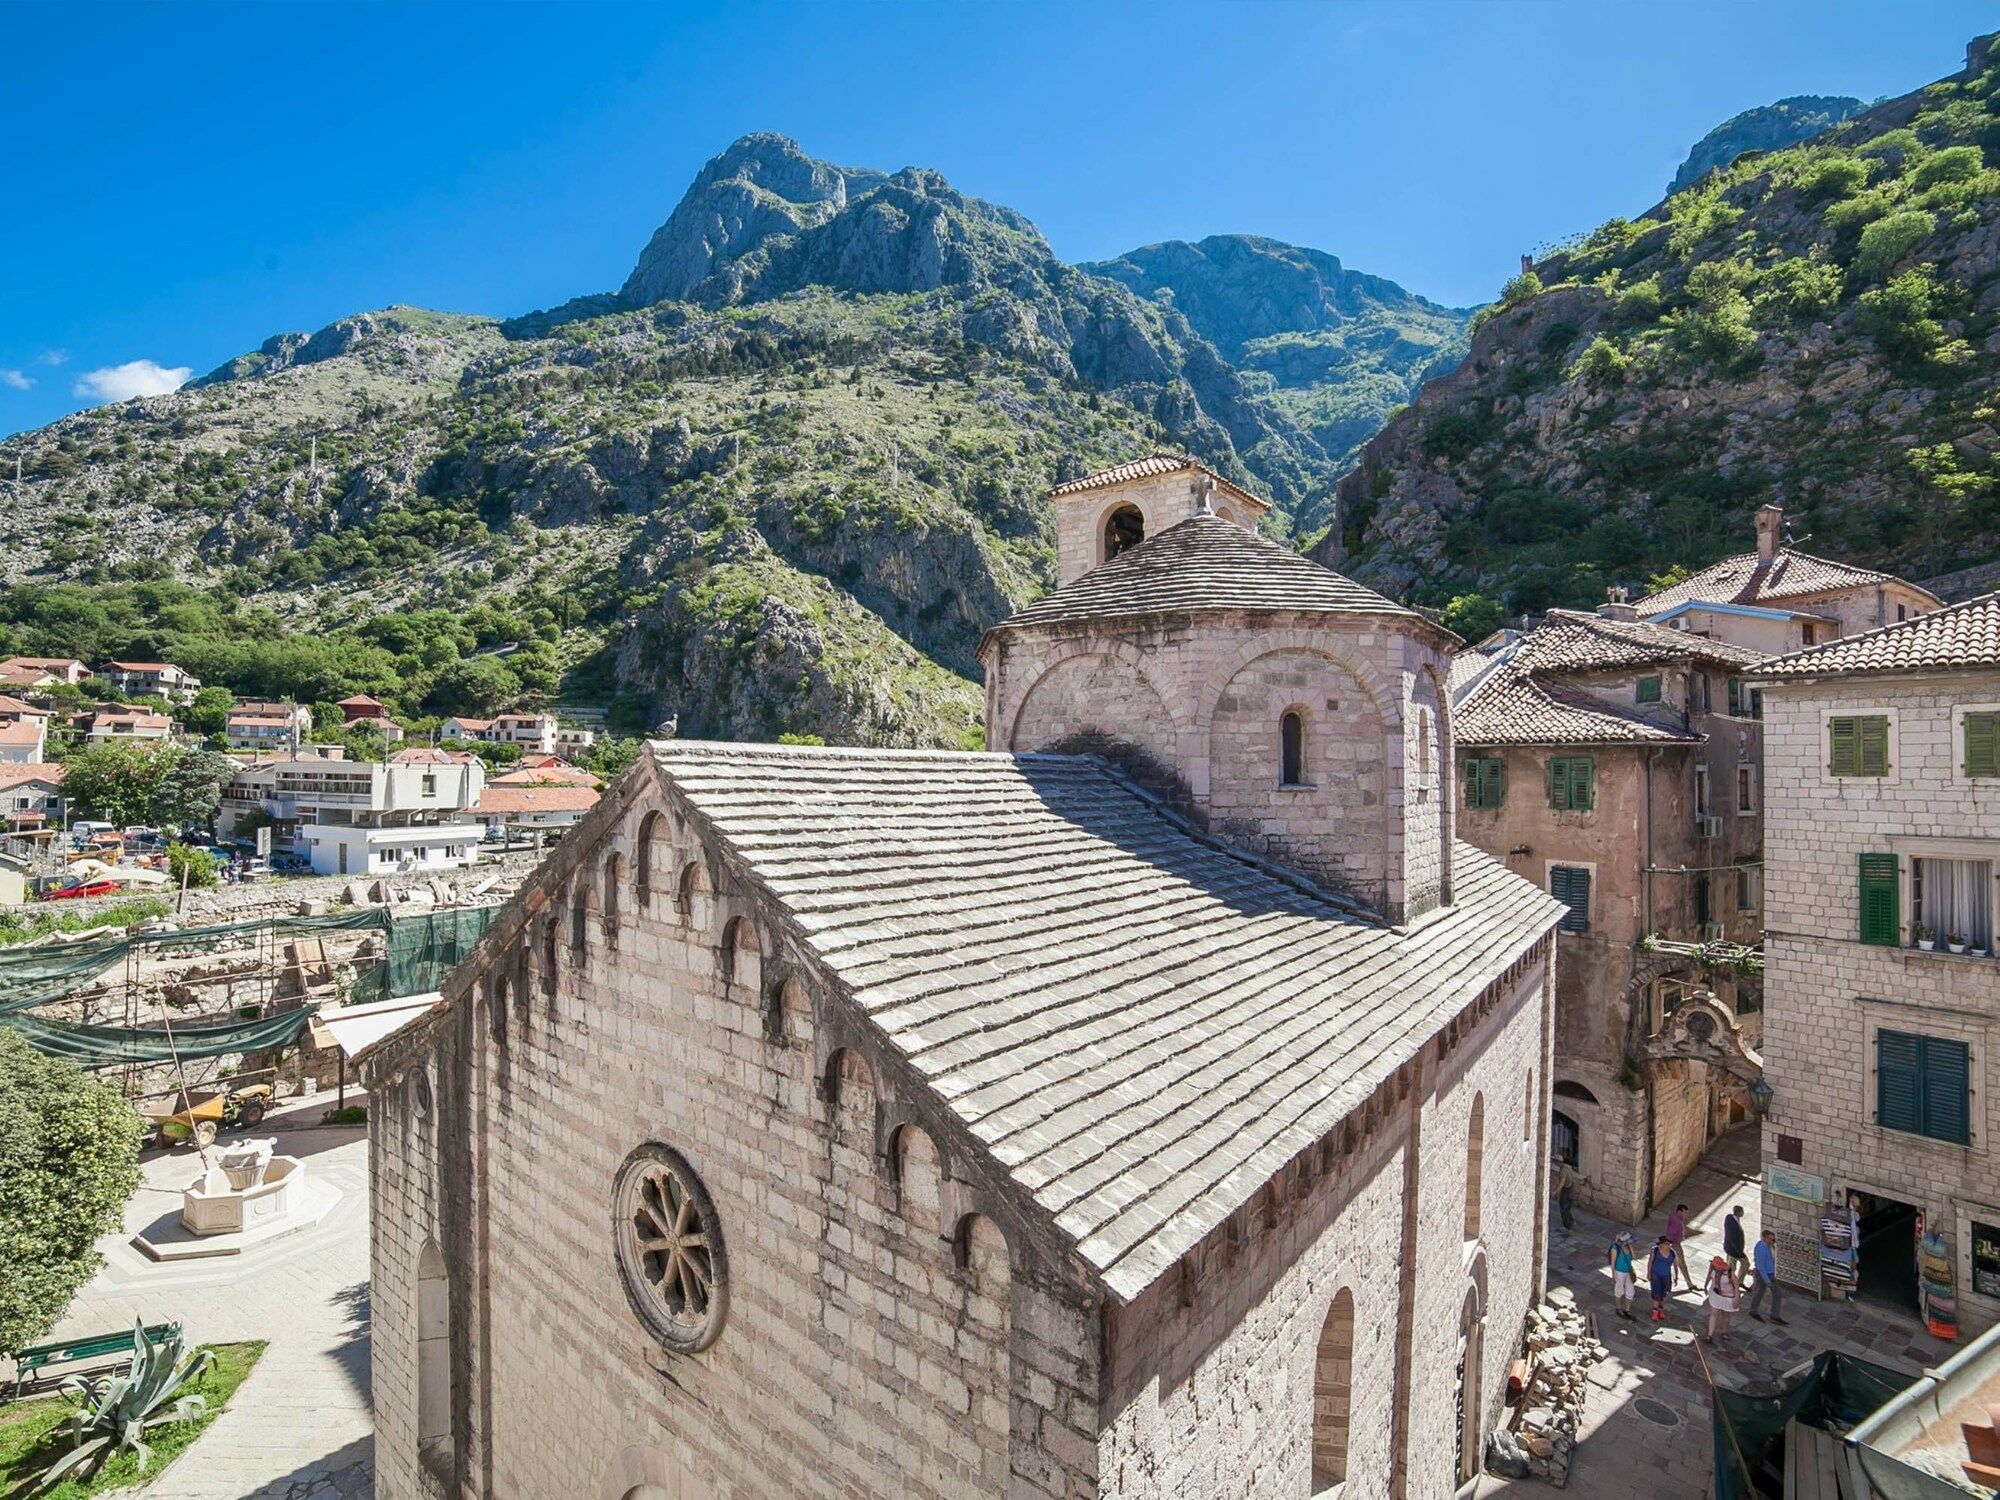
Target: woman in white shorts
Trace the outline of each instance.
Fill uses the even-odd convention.
[[[1731,1318],[1736,1310],[1739,1290],[1735,1276],[1725,1258],[1718,1255],[1712,1260],[1705,1286],[1709,1315],[1706,1341],[1726,1348]]]
[[[1634,1239],[1629,1232],[1619,1234],[1609,1248],[1608,1257],[1614,1276],[1614,1299],[1618,1316],[1628,1319],[1633,1318],[1632,1305],[1635,1290]]]

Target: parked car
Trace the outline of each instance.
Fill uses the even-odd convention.
[[[43,899],[47,901],[65,900],[116,894],[123,888],[118,882],[101,878],[45,892]]]

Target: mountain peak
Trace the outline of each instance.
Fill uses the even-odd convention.
[[[1693,147],[1668,187],[1669,194],[1680,191],[1714,170],[1726,167],[1746,152],[1783,149],[1829,129],[1863,112],[1868,107],[1861,99],[1845,96],[1795,96],[1739,113],[1711,130]]]

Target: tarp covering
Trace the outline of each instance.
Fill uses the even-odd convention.
[[[86,1068],[167,1062],[177,1057],[183,1061],[264,1050],[292,1044],[305,1026],[313,1008],[300,1008],[257,1019],[172,1027],[171,1036],[165,1027],[128,1028],[57,1022],[26,1015],[9,1016],[7,1023],[39,1052],[69,1059]]]
[[[141,948],[198,948],[250,934],[271,933],[280,938],[335,931],[385,930],[386,960],[355,975],[349,999],[357,1003],[438,991],[447,972],[466,957],[501,908],[493,905],[425,911],[392,916],[386,908],[366,908],[324,916],[279,918],[97,939],[66,947],[0,949],[0,1020],[38,1050],[92,1068],[206,1058],[266,1050],[295,1043],[316,1006],[256,1018],[201,1022],[166,1026],[116,1027],[50,1020],[25,1014],[31,1008],[60,999]]]
[[[1786,1425],[1796,1419],[1812,1427],[1844,1431],[1884,1405],[1918,1378],[1859,1358],[1830,1351],[1814,1357],[1810,1366],[1777,1393],[1755,1395],[1714,1388],[1713,1454],[1714,1476],[1713,1500],[1781,1499],[1785,1494]]]

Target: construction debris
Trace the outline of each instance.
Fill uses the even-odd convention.
[[[1486,1457],[1487,1472],[1502,1478],[1537,1478],[1561,1488],[1566,1486],[1588,1386],[1588,1368],[1606,1353],[1594,1336],[1588,1316],[1576,1307],[1574,1297],[1567,1289],[1558,1289],[1529,1313],[1526,1328],[1526,1373],[1506,1426],[1488,1438]]]

